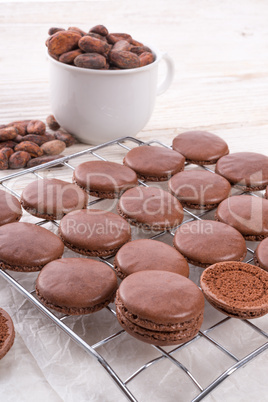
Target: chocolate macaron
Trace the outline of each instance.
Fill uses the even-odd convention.
[[[162,181],[167,180],[173,175],[178,172],[182,171],[184,169],[185,157],[177,152],[165,147],[143,145],[132,149],[127,153],[123,161],[124,164],[134,170],[137,174],[140,179],[146,181]]]
[[[268,271],[268,238],[266,238],[260,242],[256,249],[254,253],[254,261],[256,265],[267,271]]]
[[[268,156],[259,153],[249,152],[237,152],[224,156],[217,162],[215,172],[221,175],[227,179],[230,183],[234,185],[238,185],[243,191],[255,191],[264,190],[268,183]]]
[[[15,335],[15,331],[12,319],[9,315],[4,309],[0,308],[0,360],[5,356],[12,346],[14,342]]]
[[[71,212],[63,217],[60,223],[59,229],[59,233],[66,247],[78,253],[85,255],[97,257],[114,255],[119,249],[122,246],[131,239],[131,229],[129,224],[121,217],[114,213],[96,209],[88,209],[84,210],[76,211]]]
[[[179,200],[184,207],[196,209],[203,209],[208,210],[216,208],[218,204],[229,196],[231,190],[231,186],[229,182],[221,176],[205,170],[186,170],[175,175],[169,180],[168,184],[170,192]]]
[[[57,235],[42,227],[26,222],[14,222],[0,227],[0,268],[16,271],[26,272],[39,271],[49,262],[56,259],[61,258],[64,251],[64,246],[62,241]]]
[[[210,220],[194,220],[196,221],[186,222],[177,229],[173,240],[175,248],[184,256],[189,263],[204,268],[217,262],[230,261],[241,261],[245,258],[247,251],[245,240],[241,234],[235,229],[230,226],[223,223]]]
[[[62,180],[45,178],[36,180],[27,185],[22,192],[21,197],[21,203],[24,209],[29,213],[35,216],[48,220],[59,220],[66,214],[71,211],[84,208],[87,206],[88,196],[85,191],[84,191],[73,183],[69,183]]]
[[[200,278],[200,284],[203,291],[204,295],[211,305],[223,313],[234,318],[247,319],[251,319],[263,316],[268,313],[268,273],[260,268],[246,263],[229,261],[228,262],[217,263],[205,269]]]
[[[47,307],[65,314],[74,315],[87,314],[95,312],[102,309],[114,300],[117,288],[117,277],[113,270],[104,263],[90,259],[84,258],[62,258],[62,259],[50,262],[42,270],[39,274],[36,283],[36,293],[41,302]]]
[[[119,214],[131,224],[148,230],[165,230],[173,228],[179,225],[183,219],[183,209],[179,201],[172,195],[168,192],[156,187],[143,187],[135,187],[126,191],[120,198],[117,206]]]
[[[22,215],[22,211],[20,203],[18,199],[14,196],[6,191],[0,190],[0,226],[10,223],[19,221]]]
[[[246,240],[255,241],[259,241],[268,236],[268,200],[251,195],[236,195],[228,198],[220,203],[215,213],[215,219],[219,221],[227,224],[235,228],[243,235]]]
[[[73,181],[80,187],[85,190],[91,195],[100,198],[106,198],[110,199],[117,198],[121,195],[123,191],[138,184],[136,173],[128,167],[114,162],[102,161],[88,161],[77,166],[73,174]]]
[[[127,243],[123,246],[120,249],[117,253],[114,260],[114,268],[119,278],[122,279],[135,272],[146,270],[160,270],[172,272],[188,277],[189,275],[189,267],[187,262],[183,256],[173,247],[160,241],[149,239],[138,239]]]
[[[200,165],[206,165],[215,164],[219,158],[229,153],[228,145],[225,141],[216,135],[206,131],[187,131],[176,136],[173,140],[173,149],[178,152],[185,156],[187,162]]]
[[[147,270],[134,273],[130,275],[122,281],[117,292],[115,303],[118,321],[127,332],[134,337],[142,341],[156,345],[170,345],[183,343],[188,341],[194,337],[198,332],[201,326],[203,320],[204,304],[204,297],[201,291],[192,281],[185,277],[172,272],[162,271],[153,271]]]

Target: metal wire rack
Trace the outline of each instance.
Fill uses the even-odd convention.
[[[224,316],[214,324],[200,331],[195,338],[188,342],[168,350],[166,348],[150,345],[146,346],[157,350],[159,354],[157,358],[150,359],[126,378],[122,379],[98,351],[102,345],[108,345],[116,338],[121,337],[125,331],[122,329],[103,339],[93,344],[87,343],[72,329],[67,324],[67,315],[59,316],[44,306],[35,296],[34,290],[30,292],[6,270],[0,269],[0,275],[58,327],[64,332],[80,347],[99,362],[119,388],[128,401],[138,401],[129,386],[134,379],[144,374],[148,368],[159,363],[165,359],[178,370],[183,371],[193,384],[196,390],[196,394],[192,401],[200,401],[234,372],[245,365],[268,348],[268,334],[262,329],[249,320],[242,321],[264,339],[261,345],[240,358],[213,337],[213,332],[231,320],[241,321],[236,319]],[[20,199],[20,194],[11,183],[18,178],[30,174],[34,179],[43,177],[42,173],[53,167],[54,175],[57,178],[57,168],[69,171],[71,179],[75,163],[82,157],[92,157],[103,160],[107,160],[102,151],[112,148],[122,156],[135,146],[150,145],[170,147],[158,141],[145,142],[131,137],[126,137],[105,143],[39,166],[16,172],[0,179],[0,186]],[[212,380],[208,385],[202,386],[197,376],[176,357],[178,351],[189,347],[200,338],[204,339],[231,359],[231,365]],[[185,218],[184,223],[193,220],[208,219],[212,211],[196,211],[184,208]],[[175,230],[152,233],[149,238],[160,240],[164,237],[168,237],[168,241],[171,245]],[[88,208],[96,204],[104,202],[104,200],[90,197]],[[246,262],[252,263],[254,250],[249,246]],[[113,258],[98,258],[113,269]],[[110,304],[106,309],[116,321],[116,312]],[[155,184],[139,181],[139,185],[144,186],[155,185]],[[36,225],[44,225],[47,221],[39,220]],[[58,221],[52,221],[52,224],[58,227]],[[202,169],[214,171],[206,166]],[[260,195],[251,193],[256,196]]]

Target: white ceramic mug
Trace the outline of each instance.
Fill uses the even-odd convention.
[[[56,119],[61,126],[83,143],[95,145],[122,137],[129,136],[135,136],[148,122],[153,112],[156,96],[166,91],[171,84],[174,74],[174,65],[172,59],[165,53],[151,47],[155,57],[155,62],[140,68],[121,70],[96,70],[76,67],[59,62],[48,55],[49,63],[50,96],[51,100],[51,110]],[[158,65],[161,60],[166,61],[166,75],[162,82],[158,83]]]

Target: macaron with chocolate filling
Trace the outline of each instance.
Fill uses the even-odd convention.
[[[226,178],[232,185],[237,185],[241,190],[246,191],[255,191],[264,190],[268,183],[268,156],[259,153],[249,152],[237,152],[224,156],[218,161],[216,165],[215,172]]]
[[[16,271],[27,272],[39,271],[49,262],[56,259],[61,258],[64,251],[64,246],[62,241],[57,235],[42,227],[26,222],[14,222],[0,227],[0,268]]]
[[[9,315],[4,309],[0,308],[0,360],[5,356],[12,346],[14,342],[15,336],[15,331],[12,319]]]
[[[189,275],[189,267],[187,262],[183,256],[173,247],[160,241],[148,239],[138,239],[125,244],[117,253],[114,260],[114,267],[118,277],[122,279],[135,272],[146,270],[162,270],[176,273],[188,277]]]
[[[123,161],[124,164],[134,170],[137,174],[139,179],[146,181],[162,181],[167,180],[173,175],[183,170],[184,168],[185,159],[184,156],[168,148],[164,147],[143,145],[132,149],[127,153]]]
[[[262,240],[257,247],[254,253],[254,261],[256,265],[267,271],[268,271],[268,238],[267,238],[263,240]]]
[[[165,230],[173,228],[179,225],[183,219],[183,209],[179,201],[172,195],[166,191],[156,187],[142,187],[140,186],[127,190],[120,198],[117,206],[119,214],[132,225],[151,230]]]
[[[203,321],[204,303],[204,297],[200,289],[189,279],[181,275],[172,272],[162,271],[153,271],[149,270],[134,273],[130,275],[122,281],[117,292],[115,303],[116,307],[117,318],[122,327],[132,336],[144,342],[156,345],[169,345],[180,344],[188,341],[195,337],[199,330]]]
[[[236,195],[228,198],[220,203],[215,213],[215,219],[219,221],[227,224],[235,228],[243,235],[246,240],[253,241],[259,241],[268,236],[268,200],[251,195]]]
[[[176,230],[173,242],[175,247],[186,259],[188,263],[205,268],[217,262],[230,261],[241,261],[245,258],[247,251],[245,240],[241,234],[235,229],[230,226],[223,223],[210,220],[194,220],[196,221],[187,222],[182,225]]]
[[[117,277],[113,270],[104,263],[90,259],[84,258],[65,258],[47,263],[38,276],[36,283],[36,292],[37,296],[44,305],[50,308],[65,314],[74,315],[87,314],[99,311],[110,303],[114,301],[117,288]]]
[[[206,165],[215,164],[219,158],[229,153],[229,149],[227,143],[222,139],[216,135],[206,131],[195,130],[197,131],[188,131],[180,134],[176,136],[173,140],[173,150],[178,152],[185,156],[187,162],[200,165]]]
[[[211,305],[221,312],[231,317],[243,319],[251,319],[263,316],[268,313],[268,273],[260,268],[247,263],[229,261],[231,262],[227,262],[217,263],[205,269],[200,278],[200,284],[205,297]]]
[[[74,211],[64,216],[60,222],[59,231],[60,236],[66,247],[76,252],[84,255],[97,257],[114,255],[125,243],[131,240],[131,229],[129,224],[121,217],[114,213],[96,209],[85,209],[87,210]]]
[[[214,173],[204,170],[198,170],[186,170],[175,175],[169,180],[168,184],[170,192],[179,200],[184,207],[196,209],[203,209],[208,210],[216,208],[220,202],[229,196],[231,189],[230,183],[222,177]]]
[[[87,206],[88,196],[83,190],[74,184],[63,181],[64,180],[44,178],[36,180],[27,185],[22,192],[21,197],[21,203],[24,209],[29,213],[35,216],[48,220],[60,220],[64,215],[73,210],[77,210],[85,208]]]
[[[0,226],[10,223],[19,221],[22,215],[22,211],[21,206],[19,201],[16,197],[9,193],[3,190],[0,190]]]
[[[127,189],[132,187],[138,184],[136,173],[128,167],[114,162],[102,161],[88,161],[77,166],[73,174],[73,181],[80,187],[85,190],[91,195],[100,198],[106,198],[110,199],[117,198]]]

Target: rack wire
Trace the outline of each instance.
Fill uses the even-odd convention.
[[[87,343],[72,329],[66,323],[67,315],[59,316],[45,306],[36,298],[34,290],[29,291],[6,270],[0,268],[0,275],[61,330],[65,333],[81,348],[92,357],[96,359],[103,368],[110,376],[127,400],[134,402],[138,400],[129,387],[133,380],[143,375],[151,366],[156,365],[165,359],[178,370],[182,371],[190,380],[196,389],[196,395],[191,402],[200,401],[226,379],[236,371],[268,349],[268,333],[247,319],[242,321],[263,338],[263,343],[258,347],[252,350],[240,359],[234,353],[213,337],[213,332],[231,320],[241,321],[240,320],[228,317],[222,318],[212,325],[198,333],[192,340],[167,350],[163,347],[151,345],[145,345],[149,348],[154,348],[160,355],[146,362],[125,379],[121,378],[98,350],[104,345],[108,345],[116,338],[120,337],[126,332],[122,329],[93,344]],[[61,158],[55,161],[6,175],[0,179],[0,186],[20,199],[20,194],[12,185],[13,181],[26,175],[33,175],[33,179],[43,178],[42,173],[52,169],[57,178],[57,168],[67,170],[70,174],[70,179],[75,168],[73,162],[82,157],[93,157],[102,160],[108,160],[100,152],[116,146],[118,153],[125,153],[135,146],[146,145],[152,145],[172,148],[167,145],[155,140],[146,143],[133,137],[123,137]],[[228,368],[215,378],[207,385],[203,386],[191,370],[176,357],[178,351],[189,347],[200,338],[204,339],[231,359],[232,363]],[[209,218],[211,211],[194,211],[184,207],[185,217],[184,222]],[[168,243],[172,244],[172,240],[175,232],[174,230],[152,233],[149,238],[160,240],[168,235]],[[89,198],[88,208],[105,200],[93,197]],[[246,262],[253,263],[254,250],[249,246]],[[113,269],[112,257],[104,258],[97,258]],[[106,309],[111,315],[116,321],[116,313],[111,304]],[[148,183],[139,180],[139,185],[144,186],[156,185],[154,183]],[[43,225],[48,222],[40,219],[36,224]],[[215,172],[210,168],[205,166],[200,168]],[[58,221],[51,221],[57,229]],[[257,196],[261,194],[250,193]]]

